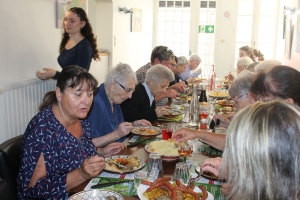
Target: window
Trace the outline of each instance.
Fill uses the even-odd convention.
[[[208,76],[211,70],[211,65],[214,64],[214,44],[215,38],[216,16],[216,1],[201,1],[200,3],[199,18],[199,24],[198,45],[198,53],[202,61],[200,65],[202,69],[202,75],[204,76]]]
[[[188,56],[189,48],[190,24],[190,1],[159,1],[159,5],[157,21],[157,36],[156,45],[164,45],[169,47],[173,51],[176,56]]]
[[[208,75],[214,60],[214,40],[215,35],[214,32],[216,17],[216,7],[217,5],[216,0],[209,0],[205,1],[197,0],[192,0],[188,1],[158,1],[158,8],[156,32],[156,45],[164,45],[172,49],[176,56],[184,56],[188,57],[191,53],[198,53],[202,61],[200,65],[202,68],[202,75]],[[208,27],[204,30],[208,30],[209,26],[213,26],[209,30],[213,29],[212,33],[199,33],[199,25],[204,25]],[[191,41],[191,38],[196,38],[196,41]]]
[[[238,12],[236,34],[236,44],[235,59],[238,60],[239,58],[239,48],[242,46],[248,46],[261,51],[264,55],[264,59],[274,59],[275,55],[276,34],[277,30],[276,29],[278,8],[277,7],[279,3],[278,0],[238,0]]]

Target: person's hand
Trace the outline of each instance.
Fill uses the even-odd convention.
[[[175,90],[171,89],[167,89],[165,95],[165,97],[172,98],[176,98],[178,96],[178,92]]]
[[[36,75],[39,79],[43,80],[46,80],[51,78],[55,76],[56,72],[57,71],[51,68],[43,68],[43,71],[39,71],[39,69],[36,73]]]
[[[137,120],[133,122],[133,126],[152,126],[151,122],[147,121],[149,120],[141,119],[143,120]]]
[[[155,110],[156,114],[158,118],[164,115],[165,113],[165,107],[163,106],[157,106]]]
[[[183,81],[179,81],[181,82],[178,82],[170,87],[172,87],[172,89],[176,90],[176,91],[181,93],[185,91],[186,90],[186,86],[184,82]]]
[[[174,140],[175,143],[184,142],[182,141],[192,140],[199,137],[199,135],[200,131],[198,131],[186,128],[183,128],[179,130],[173,134],[171,139]]]
[[[205,159],[204,161],[201,165],[201,169],[204,171],[210,172],[214,174],[215,176],[219,177],[220,175],[220,169],[222,162],[222,158],[220,157],[215,157],[217,158]]]
[[[118,142],[113,142],[115,143],[111,143],[102,148],[97,148],[97,153],[102,156],[104,157],[108,157],[119,153],[120,151],[124,149],[124,145],[122,143]]]
[[[220,121],[219,127],[221,127],[228,128],[231,121],[230,119],[225,117],[223,114],[217,114],[213,116],[213,119],[216,124],[217,119],[221,120]]]
[[[114,131],[116,135],[120,138],[121,138],[129,134],[131,129],[133,128],[132,124],[128,122],[121,122],[123,123],[119,124],[118,128]]]
[[[232,188],[232,184],[224,183],[222,184],[221,185],[221,192],[227,197],[228,197],[230,193]]]
[[[189,83],[195,83],[195,78],[193,77],[189,77],[186,81]]]
[[[97,155],[91,157],[89,157],[85,159],[79,169],[79,172],[81,176],[85,179],[90,179],[99,175],[101,171],[105,168],[105,163],[103,158]]]
[[[197,70],[199,73],[200,75],[202,73],[202,69],[200,68],[197,69]]]

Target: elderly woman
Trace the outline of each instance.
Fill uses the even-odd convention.
[[[190,73],[191,70],[195,70],[199,65],[201,63],[201,59],[198,54],[192,54],[189,58],[189,64],[186,68],[181,74],[180,72],[180,76],[181,80],[185,81],[187,80],[191,77],[195,78],[199,76],[201,74],[202,70],[200,67],[196,72],[192,73]]]
[[[262,61],[257,64],[254,68],[254,71],[257,73],[270,71],[272,68],[276,66],[281,65],[281,62],[276,60],[264,60],[266,61]]]
[[[133,94],[131,99],[128,99],[121,104],[121,106],[124,118],[127,121],[133,121],[141,119],[145,119],[151,121],[155,120],[159,117],[163,116],[164,112],[164,107],[156,107],[154,96],[162,92],[166,92],[166,88],[167,88],[170,82],[174,80],[174,75],[172,71],[166,67],[160,64],[158,64],[153,66],[149,69],[146,74],[145,82],[137,85],[135,89],[135,93]]]
[[[218,176],[225,178],[229,184],[222,184],[222,192],[228,196],[228,199],[237,200],[243,199],[244,200],[277,200],[288,199],[295,200],[300,199],[300,194],[299,190],[300,184],[300,172],[298,166],[300,166],[299,151],[300,153],[300,113],[297,107],[284,101],[275,100],[266,103],[262,102],[257,102],[239,112],[232,122],[228,130],[225,148],[222,158],[206,159],[201,166],[203,171],[209,171]]]
[[[134,72],[129,65],[120,63],[107,74],[105,82],[100,85],[97,89],[94,95],[94,99],[93,104],[89,113],[87,119],[90,124],[91,130],[91,135],[96,146],[96,147],[100,147],[114,141],[121,142],[125,140],[131,129],[135,126],[142,125],[146,126],[152,124],[148,121],[144,120],[133,120],[129,122],[124,122],[124,120],[120,104],[124,101],[129,98],[130,99],[135,90],[136,82],[136,76]]]
[[[181,80],[179,74],[183,73],[185,70],[188,64],[188,62],[186,58],[187,57],[181,56],[179,57],[177,57],[177,59],[178,61],[176,66],[174,66],[173,71],[175,75],[175,79],[174,82],[176,83],[180,81]],[[195,78],[193,77],[189,77],[188,79],[184,81],[187,86],[189,83],[193,83],[195,82]],[[171,81],[170,85],[172,83]]]
[[[234,101],[234,108],[236,112],[249,105],[255,102],[255,98],[250,94],[251,83],[256,79],[256,74],[252,72],[245,70],[239,74],[237,78],[233,81],[229,89],[229,94]],[[185,128],[176,132],[172,137],[176,142],[179,142],[199,138],[206,143],[216,148],[216,149],[223,150],[224,148],[226,135],[217,134],[201,130],[201,131],[194,130],[190,129],[185,129]],[[222,114],[214,115],[213,120],[216,122],[218,118],[220,121],[220,126],[227,128],[231,122],[233,115],[231,115],[227,118]]]
[[[244,57],[240,58],[237,62],[236,67],[237,65],[237,74],[238,74],[244,70],[246,70],[249,65],[253,63],[254,63],[252,59],[248,57]]]
[[[41,111],[35,115],[28,125],[24,135],[19,174],[17,179],[19,199],[66,199],[69,190],[98,175],[104,169],[105,165],[104,159],[96,154],[105,155],[111,155],[111,151],[117,153],[122,149],[122,145],[109,145],[103,149],[96,149],[91,139],[89,125],[87,121],[83,120],[87,115],[93,100],[93,92],[97,86],[97,81],[93,76],[80,67],[75,66],[71,66],[63,69],[57,80],[56,91],[48,92],[45,96],[42,104],[40,107]]]
[[[260,73],[252,84],[251,91],[258,101],[269,101],[273,99],[284,99],[299,106],[300,106],[300,94],[299,90],[300,80],[300,72],[293,68],[286,66],[280,65],[282,66],[277,66],[273,67],[270,71],[264,73]]]

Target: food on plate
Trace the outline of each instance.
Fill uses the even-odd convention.
[[[158,134],[158,130],[149,128],[150,127],[136,127],[132,129],[131,132],[141,135],[156,135]]]
[[[150,186],[143,194],[146,199],[149,200],[206,200],[208,196],[208,194],[206,190],[203,186],[199,186],[202,192],[194,192],[194,187],[190,188],[183,184],[177,179],[172,185],[169,181],[171,179],[167,178],[159,178],[153,182],[149,182],[144,180],[140,183]]]
[[[222,111],[226,111],[230,112],[234,109],[232,107],[228,106],[224,106],[222,109]]]
[[[209,172],[204,172],[203,175],[204,176],[208,178],[215,179],[219,179],[219,177],[215,176],[213,173]]]
[[[218,92],[220,93],[214,92],[208,92],[207,94],[208,96],[217,97],[228,97],[228,94],[225,92]]]
[[[165,109],[164,114],[165,115],[181,115],[182,113],[182,111],[178,109]]]
[[[200,102],[199,105],[202,106],[207,106],[209,104],[206,102]]]
[[[140,163],[138,158],[133,156],[131,156],[127,158],[125,157],[121,157],[108,160],[108,162],[106,162],[106,165],[105,170],[119,172],[125,172],[137,170],[140,166]],[[125,166],[126,169],[121,169],[117,164],[124,166]]]
[[[175,142],[172,140],[161,140],[159,141],[154,141],[150,143],[149,144],[149,148],[151,152],[153,152],[157,153],[161,155],[168,156],[179,156],[178,149],[175,145]]]

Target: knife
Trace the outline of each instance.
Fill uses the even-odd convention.
[[[133,182],[133,180],[127,180],[123,181],[117,181],[106,183],[101,183],[91,186],[91,189],[96,189],[101,187],[112,186],[110,185],[120,184],[128,182]]]
[[[134,143],[132,143],[128,145],[127,144],[127,148],[130,148],[138,145],[146,141],[153,139],[154,138],[147,138],[149,139],[145,139]]]

